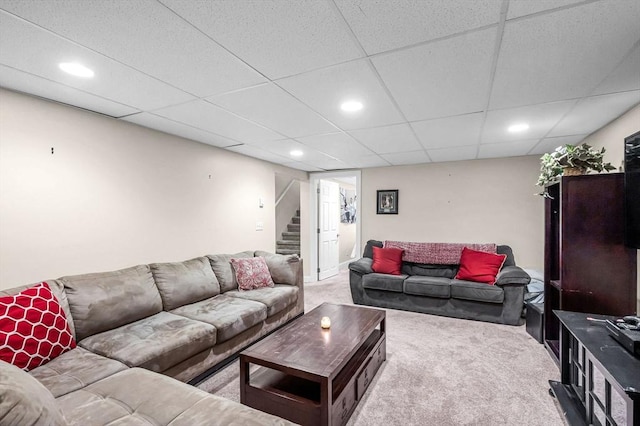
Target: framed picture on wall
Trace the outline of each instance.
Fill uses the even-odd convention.
[[[398,190],[377,190],[377,214],[398,214]]]

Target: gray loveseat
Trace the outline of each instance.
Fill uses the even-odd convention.
[[[447,265],[425,264],[402,262],[402,275],[392,275],[376,273],[372,270],[373,256],[373,246],[382,247],[382,241],[370,240],[366,246],[362,258],[349,264],[349,275],[351,292],[354,304],[359,304],[461,318],[513,325],[520,325],[524,322],[522,315],[525,289],[530,280],[529,274],[516,265],[511,247],[504,245],[497,246],[497,253],[507,255],[505,262],[497,277],[495,285],[458,280],[454,278],[460,265]]]
[[[182,262],[141,265],[117,271],[70,276],[47,281],[67,317],[78,346],[28,373],[0,361],[0,424],[167,424],[176,425],[215,424],[291,424],[283,420],[201,391],[182,382],[195,382],[263,336],[303,313],[304,307],[302,262],[298,257],[248,251],[232,255],[211,255]],[[264,256],[275,286],[239,292],[229,259],[255,256]],[[15,294],[29,286],[0,291],[0,295]]]

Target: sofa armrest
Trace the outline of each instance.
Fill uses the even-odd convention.
[[[360,259],[349,264],[349,268],[350,270],[360,274],[366,274],[373,273],[372,267],[373,259],[364,257]]]
[[[517,266],[506,266],[501,269],[497,276],[497,279],[495,285],[525,285],[529,284],[531,278],[523,269]]]

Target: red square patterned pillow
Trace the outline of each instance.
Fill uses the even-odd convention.
[[[252,258],[232,258],[230,261],[234,270],[239,290],[244,291],[267,287],[274,287],[274,284],[266,262],[264,257],[254,257]]]
[[[471,281],[484,283],[492,285],[495,284],[496,278],[507,256],[503,254],[496,254],[485,252],[472,250],[464,247],[461,254],[459,270],[455,278],[461,280]]]
[[[0,359],[28,371],[46,363],[67,351],[76,347],[76,343],[71,332],[64,312],[45,281],[14,295],[0,297]]]
[[[404,250],[395,248],[382,248],[374,246],[373,249],[373,259],[372,270],[375,272],[396,275],[401,275],[402,257]]]

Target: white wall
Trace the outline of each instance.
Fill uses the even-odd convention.
[[[178,261],[201,255],[262,249],[271,251],[275,250],[274,173],[279,172],[307,180],[307,173],[290,169],[92,113],[0,89],[0,289],[66,275],[111,270],[148,262]],[[257,221],[264,222],[264,231],[255,231]],[[266,201],[263,209],[258,206],[259,197]]]
[[[427,242],[494,243],[509,245],[513,248],[517,264],[523,267],[543,270],[544,239],[544,204],[542,196],[533,195],[540,190],[535,185],[539,172],[539,156],[528,156],[511,158],[478,160],[368,169],[362,170],[362,184],[360,217],[362,221],[362,248],[368,239]],[[376,189],[398,189],[398,215],[376,215]]]
[[[640,130],[640,105],[637,105],[625,114],[610,123],[588,137],[583,141],[595,147],[600,148],[604,147],[606,150],[604,157],[604,161],[611,162],[614,166],[618,167],[622,164],[624,157],[624,138]],[[637,287],[637,312],[640,312],[640,268],[638,268]],[[638,250],[638,261],[637,263],[640,267],[640,250]]]

